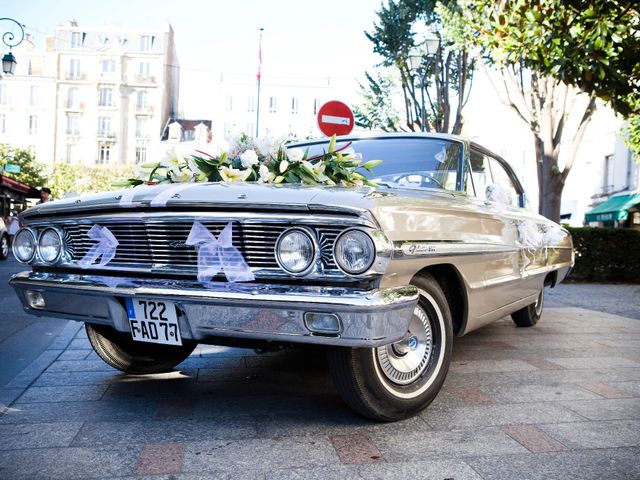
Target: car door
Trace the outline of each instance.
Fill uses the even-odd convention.
[[[537,216],[524,208],[524,192],[513,171],[504,160],[477,146],[470,147],[463,188],[469,195],[475,197],[475,206],[481,211],[498,219],[503,225],[500,242],[506,246],[511,248],[502,255],[487,263],[484,275],[486,293],[485,300],[487,312],[497,310],[510,304],[536,294],[539,290],[539,280],[533,274],[546,263],[545,251],[536,241],[539,230]]]

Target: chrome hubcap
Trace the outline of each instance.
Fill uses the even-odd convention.
[[[544,288],[543,288],[540,293],[538,297],[534,306],[534,311],[535,309],[536,316],[540,316],[542,311],[543,306],[544,294]]]
[[[427,366],[433,350],[433,343],[432,330],[427,315],[420,307],[416,307],[407,333],[403,339],[396,343],[377,348],[377,358],[382,371],[389,380],[397,384],[406,385],[412,382],[420,376]]]
[[[1,241],[1,248],[3,256],[7,256],[9,251],[8,242],[6,238],[4,236]]]

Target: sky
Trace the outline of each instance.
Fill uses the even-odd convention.
[[[363,78],[365,70],[372,70],[381,59],[372,52],[372,45],[363,32],[372,29],[381,0],[324,0],[316,2],[300,0],[184,0],[180,1],[156,0],[112,0],[108,2],[69,0],[21,0],[3,3],[0,16],[13,18],[26,26],[26,32],[32,35],[37,46],[44,46],[44,38],[54,33],[55,26],[74,18],[81,26],[98,27],[108,23],[135,29],[159,28],[168,20],[174,29],[176,47],[181,69],[181,99],[188,105],[194,104],[194,92],[187,86],[221,73],[256,75],[258,62],[259,29],[264,28],[262,48],[262,79],[272,78],[283,83],[292,78]],[[10,23],[2,22],[0,27],[10,28]]]

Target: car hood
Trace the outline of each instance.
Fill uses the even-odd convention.
[[[313,212],[347,212],[355,214],[363,214],[388,205],[400,208],[408,202],[427,201],[431,204],[445,206],[456,196],[446,192],[431,190],[414,191],[407,189],[398,189],[363,187],[317,186],[293,184],[271,185],[252,183],[194,183],[192,184],[175,184],[145,185],[134,188],[73,197],[38,205],[22,213],[20,218],[25,221],[30,218],[84,212],[95,212],[145,208],[189,208],[242,209],[260,211],[269,210]]]
[[[324,210],[333,208],[349,210],[366,208],[366,198],[375,190],[369,187],[355,188],[300,185],[269,185],[253,183],[193,183],[187,184],[144,185],[131,189],[126,189],[95,194],[77,196],[38,205],[22,213],[21,219],[78,212],[98,211],[138,208],[170,208],[175,207],[214,208],[265,210],[310,211],[320,208]]]

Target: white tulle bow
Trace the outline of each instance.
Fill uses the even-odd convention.
[[[229,282],[242,282],[256,280],[240,251],[232,243],[232,222],[228,223],[217,238],[201,222],[194,222],[185,244],[196,246],[198,253],[198,282],[208,282],[219,273],[223,272]]]
[[[117,246],[120,244],[111,231],[107,227],[103,227],[95,223],[88,232],[87,236],[96,242],[78,263],[81,268],[85,269],[92,266],[96,260],[100,259],[97,265],[103,266],[110,262],[115,257]]]

